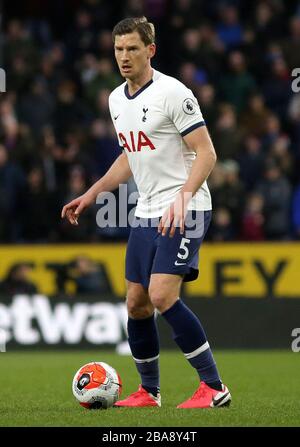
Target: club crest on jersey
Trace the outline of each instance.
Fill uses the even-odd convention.
[[[151,149],[152,150],[156,149],[153,143],[152,142],[143,131],[139,131],[137,134],[132,131],[130,131],[128,137],[126,138],[124,134],[120,132],[119,134],[119,138],[122,143],[123,147],[129,152],[140,152],[142,148],[147,147]]]
[[[145,122],[146,122],[147,119],[146,114],[148,111],[148,107],[147,109],[144,105],[143,110],[143,112],[144,114],[142,118],[142,121]]]
[[[193,115],[196,111],[196,105],[194,100],[190,98],[186,98],[183,102],[182,107],[184,112],[189,115]]]

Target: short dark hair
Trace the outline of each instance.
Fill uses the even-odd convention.
[[[128,34],[134,32],[138,32],[142,40],[145,45],[149,45],[155,42],[155,28],[152,23],[148,22],[147,18],[143,16],[144,17],[132,18],[127,18],[119,22],[114,28],[112,34],[113,42],[115,42],[115,36],[120,35]]]

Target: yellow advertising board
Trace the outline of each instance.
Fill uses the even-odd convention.
[[[40,292],[47,295],[52,295],[56,293],[55,271],[47,267],[47,264],[54,263],[68,263],[74,260],[78,256],[84,255],[90,257],[93,261],[100,262],[104,265],[113,290],[117,296],[125,296],[125,265],[124,267],[126,245],[122,244],[93,244],[89,245],[85,244],[71,245],[38,245],[0,246],[0,280],[2,280],[6,273],[12,265],[18,262],[32,262],[34,266],[31,278],[37,286]]]
[[[300,243],[262,243],[204,244],[200,251],[200,274],[198,280],[186,284],[185,293],[190,296],[201,296],[212,297],[216,296],[233,297],[244,297],[263,298],[267,296],[300,298]],[[78,255],[85,255],[97,262],[101,262],[105,268],[114,293],[120,297],[125,297],[125,258],[126,244],[111,244],[49,245],[36,245],[0,246],[0,281],[2,280],[11,266],[16,263],[25,261],[33,264],[33,271],[31,277],[36,284],[40,292],[49,295],[56,294],[55,272],[46,264],[57,263],[68,263],[74,260]]]
[[[199,264],[200,274],[198,280],[188,284],[187,289],[188,295],[197,295],[214,296],[219,295],[229,297],[249,297],[260,298],[268,296],[279,297],[293,297],[300,298],[300,243],[232,243],[230,244],[204,244],[200,251],[200,260]]]

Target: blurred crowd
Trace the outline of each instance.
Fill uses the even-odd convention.
[[[52,271],[54,275],[56,293],[62,295],[75,296],[75,295],[104,294],[113,294],[112,289],[105,267],[102,263],[96,262],[85,255],[79,255],[71,261],[67,263],[47,263],[46,267]],[[22,262],[13,263],[0,282],[0,295],[9,296],[20,294],[34,294],[41,293],[37,284],[33,281],[32,277],[35,267],[34,263]]]
[[[8,11],[4,23],[1,65],[7,72],[7,93],[0,95],[0,243],[77,242],[102,241],[108,238],[125,239],[128,234],[126,229],[110,230],[98,228],[95,217],[97,205],[82,215],[79,227],[73,227],[59,218],[62,205],[83,193],[95,181],[104,174],[120,152],[108,109],[109,92],[122,82],[115,63],[111,32],[115,23],[125,17],[145,15],[156,24],[158,51],[153,63],[154,68],[178,78],[192,89],[198,100],[218,155],[218,161],[209,181],[214,207],[213,220],[207,238],[213,241],[255,241],[300,239],[300,94],[292,91],[292,70],[300,65],[300,2],[277,0],[250,1],[154,0],[130,0],[119,2],[108,0],[93,0],[75,1],[76,8],[63,9],[64,2],[52,1],[52,13],[47,17],[47,0],[36,15],[24,12],[19,17]]]

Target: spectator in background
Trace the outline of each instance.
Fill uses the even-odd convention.
[[[215,99],[215,90],[212,84],[204,84],[195,89],[195,93],[199,102],[200,107],[204,117],[205,117],[205,122],[207,126],[211,131],[217,118],[218,112]]]
[[[101,58],[96,64],[95,68],[96,74],[89,80],[85,82],[83,90],[83,94],[87,104],[95,110],[96,106],[95,102],[95,98],[97,98],[98,92],[102,89],[107,89],[112,90],[120,84],[120,79],[118,75],[114,73],[111,59],[107,58]]]
[[[142,2],[138,0],[127,0],[127,2],[125,2],[124,9],[124,17],[138,17],[144,15],[144,2]]]
[[[37,79],[44,84],[46,90],[54,97],[58,88],[59,84],[61,84],[64,78],[67,76],[65,71],[55,59],[55,51],[49,50],[42,58],[40,64],[40,73]],[[60,60],[63,60],[63,54]],[[59,51],[59,49],[56,50]]]
[[[255,35],[256,42],[264,47],[272,40],[275,38],[280,38],[281,36],[282,24],[280,18],[279,11],[275,9],[274,1],[273,3],[266,1],[260,1],[257,5],[255,11],[254,26],[253,31]]]
[[[300,240],[300,184],[298,184],[298,185],[294,192],[292,203],[292,219],[293,231],[296,238],[296,239]]]
[[[292,145],[293,151],[296,156],[297,161],[300,161],[300,93],[295,93],[292,97],[289,104],[288,111],[288,115],[290,119],[291,129],[292,130],[291,135],[293,139]]]
[[[216,32],[214,30],[207,22],[196,28],[189,28],[183,33],[181,45],[180,58],[179,63],[184,63],[189,62],[195,64],[199,73],[202,73],[202,76],[207,78],[210,77],[214,79],[219,75],[218,71],[223,53],[223,47],[217,36]]]
[[[0,221],[0,242],[4,243],[11,242],[18,239],[20,236],[20,220],[22,205],[22,193],[24,186],[24,174],[19,166],[9,161],[6,148],[2,145],[0,145]]]
[[[288,239],[291,230],[290,225],[291,188],[287,178],[283,175],[281,170],[277,163],[273,159],[269,159],[266,164],[264,175],[264,179],[257,185],[256,192],[262,196],[264,201],[264,218],[265,222],[264,229],[267,239],[272,240],[283,240]]]
[[[98,119],[92,122],[90,133],[90,137],[88,143],[88,148],[91,158],[93,161],[93,166],[91,166],[91,171],[95,179],[102,177],[104,175],[115,160],[121,153],[121,149],[115,138],[115,133],[110,120],[109,122],[102,119]]]
[[[29,126],[32,132],[35,136],[39,137],[42,129],[47,125],[51,125],[54,111],[54,97],[47,91],[45,83],[41,80],[36,80],[32,83],[30,91],[28,94],[24,95],[20,102],[18,109],[18,114],[21,121]]]
[[[198,75],[199,73],[195,64],[190,62],[186,62],[182,64],[181,63],[179,71],[179,75],[181,79],[185,84],[189,88],[194,91],[195,90],[196,90],[198,86],[205,82],[205,80],[201,78],[199,83],[199,79]]]
[[[20,122],[17,116],[16,109],[17,96],[15,91],[11,91],[0,97],[0,139],[2,143],[6,148],[11,159],[13,161],[20,166],[24,167],[28,161],[35,153],[35,143],[36,141],[29,127],[23,123]]]
[[[285,58],[286,58],[288,65],[291,70],[296,67],[300,67],[300,16],[296,15],[290,19],[289,30],[289,34],[284,40],[282,45]]]
[[[236,115],[233,107],[229,104],[221,104],[219,108],[218,118],[212,130],[212,134],[215,146],[216,146],[216,152],[219,160],[222,161],[226,159],[232,159],[236,157],[240,150],[241,144],[241,138],[242,136],[238,128],[237,124]]]
[[[242,52],[236,50],[229,53],[228,62],[229,70],[226,75],[221,76],[219,91],[221,99],[233,105],[239,114],[244,109],[251,94],[255,93],[256,87],[255,82],[251,74],[247,71],[245,58]]]
[[[55,197],[46,190],[44,175],[42,169],[38,166],[32,167],[27,176],[27,180],[25,189],[23,193],[22,207],[23,213],[22,219],[23,223],[22,228],[23,229],[22,238],[24,242],[35,243],[44,243],[53,238],[54,229],[60,216],[55,214]]]
[[[96,295],[111,294],[112,292],[111,288],[104,266],[97,264],[87,257],[83,255],[82,256],[78,256],[72,264],[72,267],[69,272],[70,276],[70,279],[73,279],[76,285],[76,294],[82,295],[83,294],[98,294]]]
[[[19,124],[15,110],[15,99],[13,95],[6,95],[0,103],[0,131],[1,139],[9,153],[11,155],[16,148],[18,142],[19,130]]]
[[[95,55],[90,53],[86,53],[79,62],[78,67],[81,83],[84,89],[85,84],[89,83],[90,82],[97,76],[98,72],[98,63],[97,59]]]
[[[271,113],[270,113],[267,118],[265,122],[265,129],[262,140],[265,152],[267,152],[270,148],[277,140],[281,135],[282,134],[280,121],[276,115]]]
[[[174,5],[170,14],[170,25],[174,35],[180,35],[187,27],[192,26],[197,26],[199,19],[197,7],[198,0],[175,0]]]
[[[286,135],[282,135],[277,138],[270,148],[268,155],[275,160],[278,164],[283,174],[292,181],[294,180],[294,161],[292,153],[290,150],[290,138]]]
[[[54,41],[50,49],[48,47],[46,53],[47,57],[53,64],[55,68],[55,71],[61,74],[62,78],[66,78],[66,77],[68,70],[68,62],[66,56],[66,51],[67,51],[66,47],[64,43],[60,41]]]
[[[234,160],[229,160],[229,159],[223,162],[223,167],[225,179],[224,189],[224,193],[226,197],[226,206],[230,213],[234,227],[238,228],[240,222],[241,214],[243,208],[245,191],[244,189],[244,185],[240,178],[239,173],[239,167],[238,163]]]
[[[70,61],[74,63],[78,59],[82,57],[84,53],[89,52],[93,49],[95,37],[95,30],[93,21],[93,17],[90,12],[86,9],[79,9],[76,13],[75,22],[72,26],[68,34],[67,39],[67,45],[68,57]]]
[[[219,208],[226,207],[226,203],[225,182],[225,171],[223,165],[220,161],[217,161],[214,168],[209,177],[207,181],[208,181],[209,188],[211,192],[213,203],[213,208]]]
[[[104,89],[100,89],[97,93],[97,96],[95,102],[96,114],[97,118],[102,118],[111,122],[111,120],[109,112],[108,102],[110,91],[111,90],[107,89],[103,88]]]
[[[216,208],[213,214],[212,219],[212,223],[211,227],[208,231],[208,239],[209,239],[215,242],[225,242],[234,240],[235,237],[234,226],[232,222],[231,214],[227,208],[223,207],[224,208]]]
[[[79,125],[77,128],[69,129],[64,132],[59,143],[57,139],[53,138],[54,135],[51,135],[51,129],[47,129],[48,135],[48,145],[41,148],[42,152],[44,169],[47,176],[47,180],[53,181],[53,185],[60,193],[64,193],[66,186],[67,179],[69,178],[69,173],[73,166],[79,165],[84,170],[86,170],[89,163],[89,158],[87,153],[83,149],[84,131]]]
[[[239,14],[237,8],[232,5],[228,5],[224,4],[226,5],[221,6],[219,10],[220,21],[216,28],[220,40],[224,45],[226,50],[229,50],[237,48],[240,46],[243,40],[243,28],[239,21]]]
[[[248,104],[244,110],[242,114],[240,119],[240,123],[243,129],[246,134],[253,134],[260,138],[263,135],[264,131],[265,122],[270,112],[265,105],[263,96],[259,93],[255,93],[249,97]]]
[[[87,11],[93,19],[95,26],[97,30],[112,26],[113,22],[113,13],[114,3],[110,0],[84,0],[84,7],[85,11]]]
[[[11,296],[17,294],[34,294],[38,293],[36,285],[31,281],[30,276],[32,270],[32,266],[28,263],[22,262],[12,266],[4,279],[0,284],[0,295],[6,295]]]
[[[180,52],[181,57],[183,61],[194,63],[197,67],[202,62],[200,58],[199,52],[200,42],[201,37],[200,32],[198,28],[189,28],[183,33],[182,40],[182,46]]]
[[[21,21],[17,19],[14,19],[8,22],[7,28],[6,37],[4,44],[3,53],[5,57],[5,65],[10,66],[15,58],[20,61],[26,66],[30,66],[33,72],[37,65],[38,59],[38,51],[36,47],[30,34]]]
[[[114,57],[114,48],[113,43],[111,37],[111,31],[106,29],[102,30],[101,30],[97,36],[96,41],[96,47],[94,53],[98,56],[106,58],[111,59]]]
[[[168,0],[146,0],[144,1],[145,9],[145,15],[149,17],[151,21],[156,21],[154,22],[159,23],[162,21],[166,14],[168,4]]]
[[[272,40],[268,45],[264,52],[264,64],[263,68],[268,74],[269,75],[271,63],[272,64],[275,60],[280,59],[284,59],[284,55],[282,45],[281,45],[276,41]],[[264,78],[268,77],[265,74]]]
[[[289,101],[292,93],[291,86],[291,77],[290,70],[288,67],[284,58],[279,57],[272,61],[271,66],[271,76],[268,76],[262,88],[266,103],[267,106],[279,117],[284,120],[286,119],[287,110]]]
[[[95,240],[96,222],[94,210],[92,206],[82,217],[80,226],[76,227],[70,227],[65,220],[61,220],[59,226],[59,233],[60,241],[69,242],[79,242]],[[79,165],[73,167],[70,171],[66,193],[61,199],[61,203],[65,203],[70,201],[84,193],[87,188],[87,182],[86,175],[81,166]]]
[[[227,160],[223,162],[217,162],[208,180],[209,187],[212,195],[214,209],[222,210],[216,221],[216,225],[225,231],[224,236],[227,235],[228,240],[236,234],[240,221],[244,197],[244,186],[239,177],[239,166],[237,162],[233,160]],[[227,209],[227,213],[223,212]]]
[[[88,111],[80,100],[76,96],[77,86],[72,80],[66,80],[59,84],[57,95],[57,100],[55,108],[53,113],[54,121],[54,127],[59,139],[62,139],[66,132],[78,126],[83,126],[88,123],[89,115]]]
[[[23,123],[19,123],[16,129],[16,132],[10,134],[10,138],[6,140],[6,146],[9,150],[10,156],[11,161],[19,166],[21,166],[26,173],[34,161],[39,157],[36,150],[35,138],[31,131],[30,127]]]
[[[240,175],[244,182],[245,186],[247,190],[252,190],[260,179],[262,175],[264,166],[265,154],[263,153],[263,149],[261,140],[255,135],[251,134],[245,136],[242,147],[241,151],[238,155],[237,160],[239,164],[240,171]]]
[[[9,91],[14,91],[18,94],[23,94],[28,91],[33,74],[34,74],[32,65],[28,62],[22,54],[12,55],[12,60],[8,66],[7,73],[7,82]]]
[[[247,198],[246,203],[241,222],[241,240],[250,241],[261,241],[265,239],[264,230],[264,226],[265,222],[263,214],[264,201],[262,196],[256,193],[251,193]]]
[[[38,150],[34,161],[40,164],[43,170],[44,174],[45,183],[45,187],[47,191],[52,193],[57,192],[58,186],[57,172],[56,168],[55,159],[55,155],[57,144],[56,137],[53,128],[48,126],[43,129],[39,144]]]

